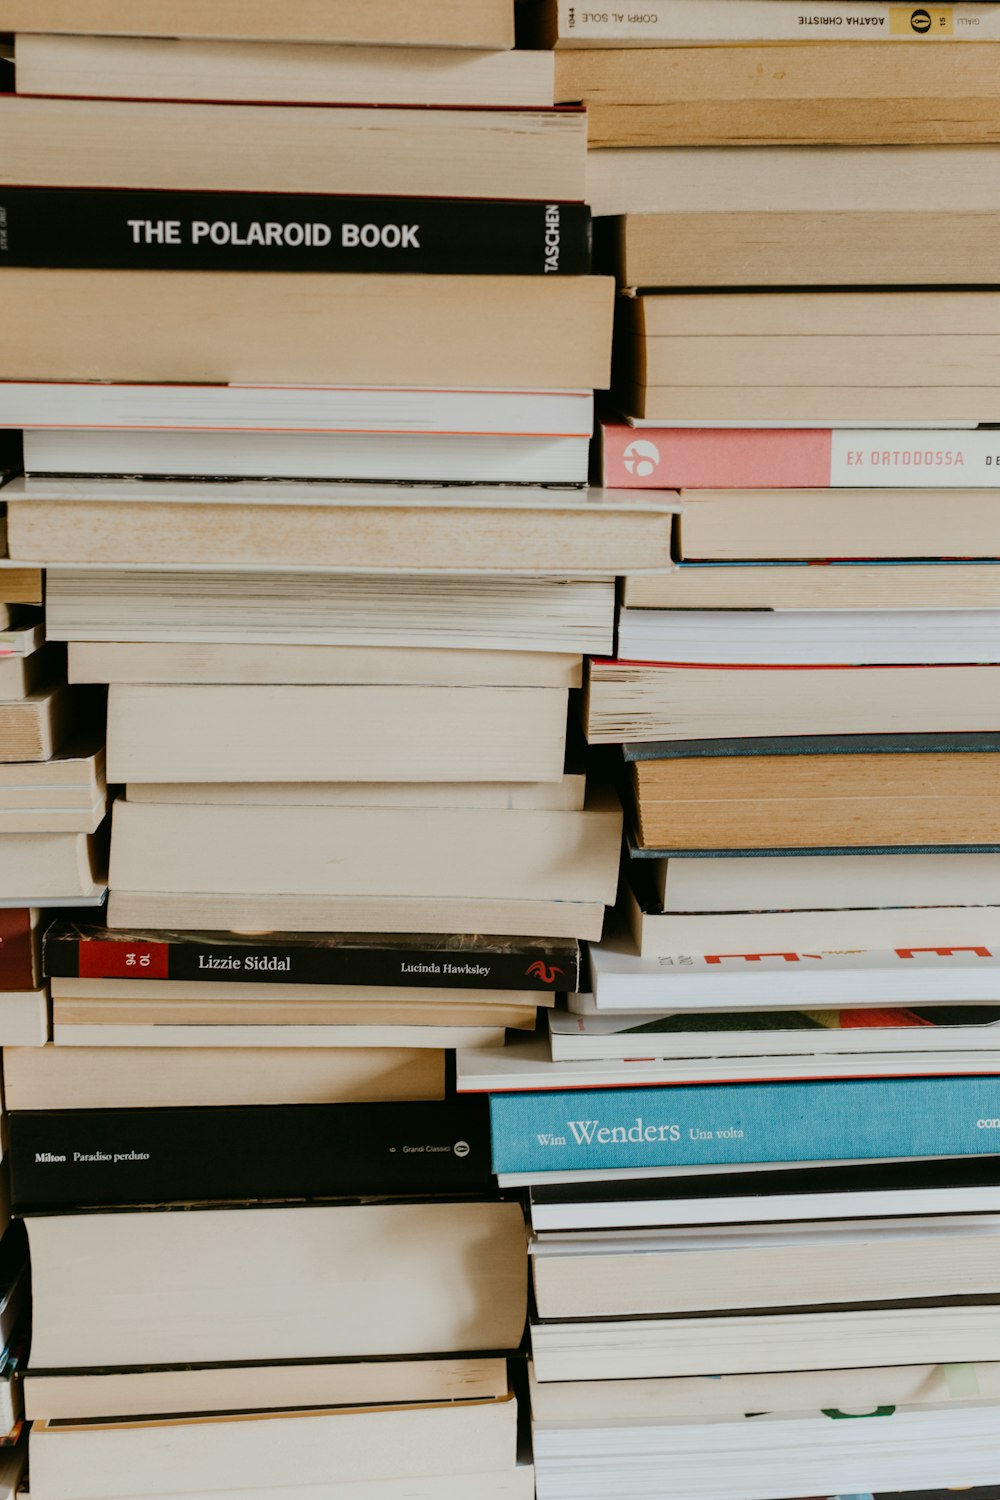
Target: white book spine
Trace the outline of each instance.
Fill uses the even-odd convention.
[[[609,45],[626,46],[704,45],[737,42],[843,41],[990,40],[1000,38],[1000,4],[972,4],[917,6],[885,0],[820,0],[809,5],[786,0],[683,0],[645,0],[633,7],[582,6],[577,0],[558,0],[558,41],[563,46]]]

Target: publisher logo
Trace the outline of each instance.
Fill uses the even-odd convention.
[[[526,974],[537,976],[541,983],[549,985],[554,984],[557,977],[563,973],[562,969],[556,966],[546,965],[542,960],[536,960],[526,969]]]
[[[640,439],[630,443],[624,451],[624,462],[627,472],[638,477],[647,477],[654,473],[660,462],[660,454],[657,446],[648,440]]]
[[[466,1141],[462,1140],[455,1143],[453,1151],[457,1158],[465,1158],[469,1156],[471,1150],[470,1146]]]
[[[923,34],[930,30],[932,23],[932,19],[930,13],[925,9],[920,8],[913,11],[910,18],[910,24],[912,29],[916,32]]]

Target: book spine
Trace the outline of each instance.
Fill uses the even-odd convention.
[[[918,6],[887,0],[822,0],[817,4],[792,3],[788,0],[712,0],[711,6],[689,4],[689,0],[647,0],[631,9],[582,6],[578,0],[557,0],[557,44],[568,47],[601,44],[605,46],[778,42],[879,40],[992,40],[1000,37],[1000,13],[976,3]]]
[[[208,1107],[15,1112],[9,1116],[9,1154],[14,1211],[25,1214],[49,1208],[140,1205],[145,1203],[230,1202],[481,1191],[490,1186],[488,1114],[482,1098],[445,1101],[242,1107]]]
[[[973,1156],[1000,1152],[1000,1076],[986,1077],[884,1079],[575,1091],[490,1095],[493,1171],[507,1173],[718,1165],[905,1157]]]
[[[231,983],[379,986],[446,989],[560,992],[575,992],[580,986],[580,949],[526,942],[505,950],[484,951],[472,945],[445,949],[386,947],[363,948],[276,942],[267,946],[177,938],[163,941],[106,936],[91,938],[72,932],[47,934],[42,959],[47,978],[166,980]]]
[[[583,204],[344,197],[317,195],[11,187],[0,190],[0,266],[60,268],[244,271],[357,272],[430,274],[581,275],[590,270],[590,212]]]
[[[33,990],[39,986],[38,941],[38,930],[32,925],[30,908],[0,910],[0,991]]]
[[[846,488],[996,488],[1000,480],[1000,435],[994,430],[876,430],[635,428],[623,423],[606,422],[601,425],[601,483],[608,487],[632,489]]]

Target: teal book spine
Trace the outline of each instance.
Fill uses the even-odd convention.
[[[490,1099],[493,1171],[502,1173],[592,1170],[908,1157],[967,1156],[1000,1152],[1000,1076],[963,1076],[943,1078],[876,1079],[492,1094]]]

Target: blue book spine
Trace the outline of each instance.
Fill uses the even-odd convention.
[[[490,1098],[493,1170],[498,1173],[594,1170],[904,1157],[965,1156],[1000,1152],[1000,1077],[966,1077],[851,1080],[494,1094]]]

